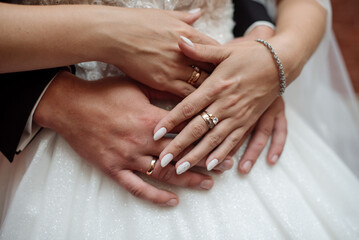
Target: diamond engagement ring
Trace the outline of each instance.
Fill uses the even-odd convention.
[[[206,122],[207,126],[211,129],[215,127],[218,124],[219,120],[217,117],[212,114],[208,113],[206,112],[208,111],[203,111],[201,114],[202,119]]]

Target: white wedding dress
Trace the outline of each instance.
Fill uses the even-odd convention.
[[[113,181],[78,156],[64,139],[51,130],[44,129],[11,164],[4,158],[0,159],[0,240],[33,239],[185,239],[340,239],[359,239],[359,181],[353,173],[355,166],[346,164],[339,158],[341,146],[348,148],[343,153],[349,156],[359,156],[358,126],[353,115],[342,101],[343,90],[340,95],[334,91],[317,91],[327,88],[316,83],[331,85],[328,81],[337,79],[331,72],[334,67],[328,61],[335,61],[344,73],[340,57],[337,52],[329,30],[320,47],[308,64],[297,83],[290,86],[286,94],[288,126],[288,136],[284,152],[279,162],[273,168],[266,164],[265,150],[248,176],[240,176],[235,168],[219,176],[214,176],[215,182],[213,189],[207,192],[164,185],[147,178],[152,183],[175,192],[180,196],[180,204],[174,208],[161,208],[133,197]],[[180,10],[188,10],[198,7],[202,8],[203,16],[196,24],[196,28],[223,43],[232,38],[232,3],[228,0],[142,0],[93,0],[93,4],[106,4],[130,7],[149,7]],[[102,63],[84,63],[77,66],[79,75],[90,80],[121,73],[113,67]],[[273,1],[263,1],[274,17]],[[58,3],[62,0],[40,0],[41,4]],[[332,142],[342,134],[347,141]],[[344,117],[346,122],[339,122],[335,117]],[[236,155],[237,160],[242,153],[243,147]],[[329,120],[324,114],[334,114]],[[334,109],[326,109],[327,103]]]

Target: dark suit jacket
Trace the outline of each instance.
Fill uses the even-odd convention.
[[[32,71],[12,73],[0,74],[0,151],[11,161],[12,161],[28,118],[32,110],[43,90],[60,69],[61,68],[54,68],[52,69],[48,69]],[[272,22],[265,9],[262,5],[251,0],[234,0],[235,8],[234,19],[236,23],[234,30],[235,36],[242,36],[248,27],[255,22],[263,20],[265,21]]]

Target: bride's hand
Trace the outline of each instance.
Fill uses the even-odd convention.
[[[202,158],[211,153],[207,159],[207,164],[216,160],[220,162],[235,147],[250,128],[276,98],[279,92],[279,80],[277,68],[270,52],[262,45],[253,41],[248,41],[230,46],[218,46],[214,47],[206,45],[190,44],[181,39],[179,45],[186,55],[197,60],[209,62],[218,65],[210,77],[202,84],[198,90],[186,98],[180,103],[163,119],[157,125],[155,129],[157,140],[160,134],[169,131],[183,121],[189,119],[205,110],[219,119],[218,125],[208,132],[209,128],[200,115],[195,117],[165,149],[160,155],[161,163],[163,167],[180,153],[190,144],[204,136],[194,149],[188,154],[178,161],[176,165],[178,174],[182,173],[198,162]]]
[[[253,167],[264,148],[271,137],[271,144],[268,151],[266,159],[269,164],[275,164],[279,159],[284,148],[287,134],[287,124],[284,109],[284,102],[282,96],[273,102],[263,114],[255,125],[250,128],[237,145],[230,153],[227,157],[231,158],[237,152],[249,135],[251,135],[251,137],[243,155],[240,160],[238,166],[238,170],[243,174],[248,174]],[[268,39],[274,36],[274,30],[268,26],[258,25],[243,37],[237,38],[226,44],[229,45],[236,44],[245,41],[252,41],[258,39]]]
[[[287,135],[287,122],[284,110],[285,110],[283,98],[279,97],[272,103],[259,119],[257,123],[250,129],[247,132],[234,149],[232,149],[227,158],[233,156],[240,148],[247,137],[251,134],[251,137],[245,150],[239,162],[238,167],[239,172],[243,174],[248,174],[256,162],[259,156],[262,152],[271,136],[271,143],[266,157],[268,164],[273,165],[278,161],[284,148]]]
[[[178,39],[180,35],[190,37],[194,42],[213,45],[219,45],[216,41],[194,29],[191,25],[202,15],[199,9],[191,13],[187,12],[170,11],[151,9],[125,9],[112,8],[110,16],[103,20],[100,36],[105,47],[103,51],[107,57],[103,61],[110,63],[114,63],[125,73],[132,78],[146,85],[158,90],[165,91],[184,97],[188,95],[196,89],[193,86],[186,82],[191,76],[194,70],[192,65],[199,66],[203,70],[198,83],[203,82],[208,75],[207,72],[212,72],[213,65],[193,60],[185,56],[178,47]],[[119,24],[124,22],[126,23],[122,28]]]
[[[53,81],[45,93],[34,114],[34,121],[41,126],[53,129],[61,135],[79,155],[99,168],[128,191],[137,197],[162,205],[175,206],[178,202],[178,196],[173,193],[159,189],[143,181],[135,172],[145,173],[150,166],[153,156],[157,156],[172,139],[164,139],[155,143],[152,138],[152,130],[157,122],[166,115],[166,111],[150,104],[149,98],[159,98],[164,95],[142,86],[142,92],[138,85],[128,81],[124,81],[120,78],[109,78],[92,82],[81,80],[67,72],[61,72]],[[176,176],[174,166],[170,165],[165,168],[161,168],[158,160],[151,177],[167,183],[184,187],[207,190],[211,188],[213,184],[211,177],[190,171],[184,176]]]

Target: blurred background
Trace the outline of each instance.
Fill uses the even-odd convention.
[[[359,0],[331,0],[332,4],[333,14],[333,27],[347,67],[359,102]]]

